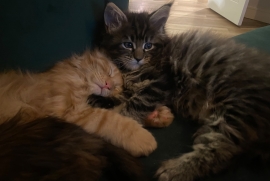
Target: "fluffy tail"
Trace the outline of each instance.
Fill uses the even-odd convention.
[[[143,175],[142,169],[137,159],[133,157],[123,150],[114,146],[95,136],[87,133],[84,130],[77,126],[52,117],[41,118],[27,123],[21,123],[19,114],[12,119],[0,125],[0,180],[41,181],[54,181],[58,180],[65,181],[95,181],[99,180],[101,176],[105,176],[111,181],[142,181],[146,180]]]

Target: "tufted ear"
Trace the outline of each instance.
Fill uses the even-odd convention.
[[[127,22],[127,18],[126,15],[113,3],[111,2],[107,4],[104,13],[104,19],[106,27],[108,33],[110,33],[120,28],[124,22]]]
[[[164,5],[152,13],[150,15],[150,20],[149,20],[151,25],[155,28],[159,30],[159,31],[163,33],[164,32],[164,28],[166,23],[169,16],[170,10],[173,3],[173,1],[172,1],[169,3]]]

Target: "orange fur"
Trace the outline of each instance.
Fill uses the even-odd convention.
[[[55,116],[80,126],[89,133],[94,133],[115,145],[125,149],[135,156],[146,155],[150,154],[157,146],[156,142],[153,136],[138,123],[132,119],[121,115],[115,112],[103,109],[95,108],[90,107],[87,103],[87,97],[91,94],[96,94],[104,96],[113,96],[119,94],[122,90],[122,86],[123,82],[121,74],[117,68],[99,51],[87,51],[80,56],[75,55],[68,59],[57,63],[53,68],[46,72],[42,73],[25,73],[12,71],[0,74],[0,115],[1,113],[0,122],[1,123],[17,114],[21,110],[24,114],[25,120],[31,120],[39,117],[50,116]],[[101,89],[107,83],[111,88]]]

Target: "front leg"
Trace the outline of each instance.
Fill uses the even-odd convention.
[[[174,116],[170,109],[166,106],[156,106],[162,101],[163,97],[159,96],[156,98],[152,98],[151,99],[152,95],[144,94],[139,94],[141,93],[136,94],[130,90],[126,90],[123,92],[124,96],[112,97],[104,97],[96,95],[90,95],[88,98],[88,104],[93,107],[100,108],[110,109],[115,108],[114,110],[125,116],[131,117],[136,120],[141,124],[146,127],[157,127],[159,128],[168,126],[173,122]],[[151,87],[147,87],[143,92],[147,92]],[[136,84],[137,88],[142,86],[143,89],[142,83],[141,85]],[[122,103],[121,107],[119,105]]]
[[[172,112],[171,113],[171,109],[166,106],[158,106],[153,112],[148,115],[144,122],[144,126],[147,127],[155,127],[160,128],[169,126],[172,122],[174,118],[174,116]]]
[[[70,110],[64,117],[64,119],[81,127],[88,132],[99,136],[110,142],[115,146],[123,148],[127,151],[134,156],[147,156],[155,150],[157,146],[155,139],[152,134],[145,129],[138,123],[134,120],[128,117],[123,116],[115,112],[109,110],[90,107],[86,105],[86,107],[80,107],[80,110],[74,109]]]
[[[228,165],[233,157],[241,152],[241,148],[237,145],[225,135],[219,132],[215,132],[212,128],[205,125],[198,131],[199,134],[194,141],[193,151],[185,154],[177,158],[166,161],[161,166],[156,173],[159,181],[192,181],[197,178],[205,176],[211,173],[217,173]]]
[[[167,87],[168,87],[166,82],[164,82],[162,78],[154,80],[148,81],[144,81],[140,83],[136,83],[134,87],[130,86],[128,89],[129,94],[125,95],[126,99],[124,102],[125,106],[121,110],[120,114],[130,117],[136,120],[144,126],[147,127],[164,127],[170,125],[174,118],[174,117],[170,109],[164,105],[166,101],[168,93],[167,92]],[[124,95],[125,93],[126,91],[124,91]]]
[[[117,98],[121,102],[121,106],[114,110],[121,112],[119,113],[125,116],[130,117],[137,121],[141,124],[146,127],[165,127],[171,124],[174,118],[174,116],[169,108],[165,106],[168,94],[169,94],[170,84],[167,80],[166,76],[160,76],[160,74],[155,71],[154,67],[150,67],[146,66],[139,71],[134,71],[123,75],[125,83],[124,90]],[[115,103],[108,98],[103,98],[100,96],[91,95],[88,99],[88,103],[93,107],[107,108],[112,108]]]

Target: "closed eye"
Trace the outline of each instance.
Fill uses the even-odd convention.
[[[110,68],[109,71],[109,76],[112,77],[113,75],[112,76],[113,72],[112,68]]]

